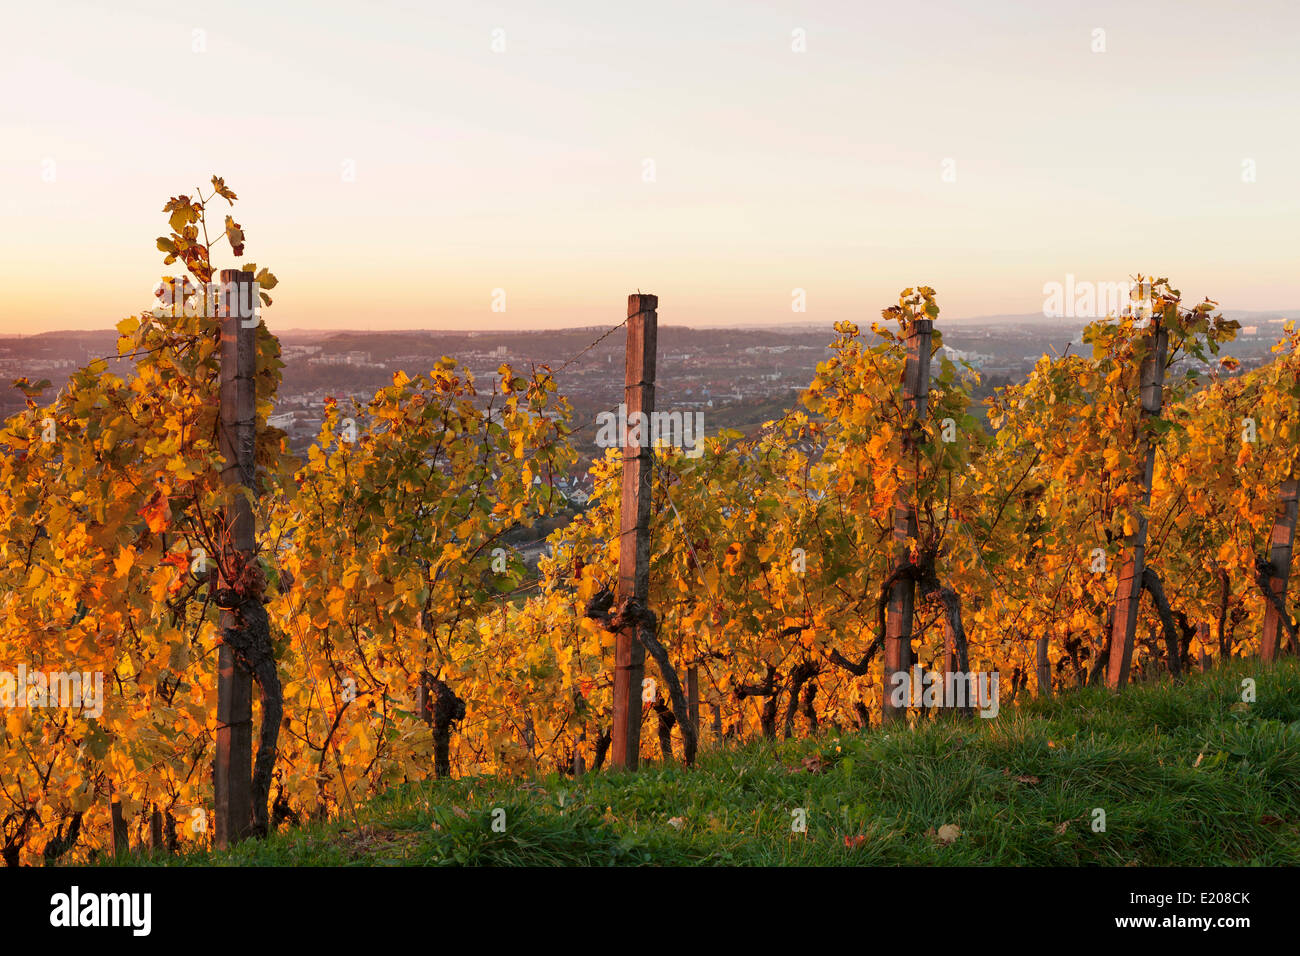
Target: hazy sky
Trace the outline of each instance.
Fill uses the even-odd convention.
[[[7,4],[0,60],[0,333],[108,326],[151,303],[150,289],[164,270],[153,240],[166,231],[162,202],[220,174],[241,197],[234,214],[248,232],[247,256],[279,274],[271,327],[531,327],[615,323],[636,289],[659,294],[661,322],[683,324],[875,318],[906,284],[932,284],[948,316],[1041,311],[1046,281],[1118,281],[1140,270],[1169,276],[1188,297],[1214,296],[1233,309],[1300,307],[1300,2],[1273,2],[1010,2],[767,2],[394,2],[70,3]],[[794,288],[806,289],[807,313],[791,312]],[[505,289],[506,313],[491,312],[493,289]]]

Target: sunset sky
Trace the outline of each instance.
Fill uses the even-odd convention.
[[[870,319],[910,284],[934,285],[946,316],[1040,312],[1047,281],[1118,281],[1140,270],[1167,276],[1189,297],[1214,296],[1230,309],[1300,309],[1300,76],[1295,50],[1300,8],[1293,0],[1063,3],[665,0],[656,3],[558,2],[56,3],[8,5],[0,52],[0,333],[106,327],[146,306],[163,266],[153,240],[167,230],[161,204],[218,174],[241,196],[234,214],[248,231],[247,257],[279,274],[271,328],[533,328],[618,322],[629,291],[658,293],[661,322],[682,325]],[[794,288],[806,289],[807,313],[791,312]],[[490,311],[494,288],[506,290],[506,312]]]

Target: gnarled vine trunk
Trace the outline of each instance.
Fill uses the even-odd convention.
[[[684,763],[689,767],[694,765],[698,747],[698,728],[691,718],[689,706],[679,678],[666,650],[657,637],[657,620],[653,612],[633,599],[625,600],[611,616],[612,597],[607,590],[602,590],[589,601],[585,614],[610,630],[617,632],[631,625],[638,642],[656,661],[662,678],[668,689],[674,721],[681,729],[684,747]]]
[[[795,717],[798,711],[801,691],[806,683],[816,677],[819,672],[817,665],[810,661],[802,661],[791,670],[789,677],[789,698],[784,718],[784,726],[783,735],[784,739],[790,739],[794,732]]]
[[[659,740],[663,762],[670,765],[674,758],[672,744],[672,728],[677,721],[670,707],[657,698],[651,707],[657,716],[657,735]]]
[[[1165,657],[1170,674],[1176,679],[1181,678],[1181,661],[1182,655],[1177,629],[1170,606],[1163,590],[1162,582],[1156,572],[1148,566],[1142,570],[1142,587],[1150,593],[1155,604],[1160,621],[1165,642]]]
[[[83,817],[83,812],[76,812],[71,817],[65,830],[64,826],[61,822],[57,833],[44,847],[42,855],[46,865],[51,865],[72,849],[76,844],[80,834]]]
[[[254,835],[265,836],[269,829],[269,798],[280,727],[283,716],[283,696],[271,641],[268,618],[259,591],[251,590],[236,599],[235,592],[222,589],[218,594],[217,605],[234,610],[234,626],[222,629],[222,639],[231,649],[240,668],[251,675],[258,686],[262,711],[258,748],[252,772],[252,810]]]
[[[429,672],[421,672],[419,711],[425,721],[431,725],[433,732],[434,754],[434,772],[437,779],[450,777],[450,739],[454,724],[464,719],[466,714],[466,704],[447,684]]]
[[[737,698],[742,701],[747,697],[761,697],[765,698],[760,714],[760,725],[765,738],[774,739],[776,722],[778,686],[776,669],[768,663],[766,675],[762,684],[740,684],[735,691]]]

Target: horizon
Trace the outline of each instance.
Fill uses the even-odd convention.
[[[489,335],[534,334],[604,330],[621,323],[613,322],[609,324],[562,325],[541,328],[505,327],[496,328],[436,327],[417,326],[379,329],[346,326],[330,327],[299,326],[272,330],[275,335],[328,333],[332,335],[362,334],[386,335],[390,334]],[[715,324],[696,323],[660,322],[659,328],[708,331],[723,330],[761,330],[766,329],[799,332],[827,328],[840,318],[824,320],[719,323]],[[1098,319],[1069,316],[1046,316],[1041,313],[1028,312],[964,316],[941,316],[937,323],[951,322],[966,323],[1000,321],[1007,324],[1070,323],[1085,325]],[[64,334],[116,334],[111,322],[102,328],[78,327],[51,329],[35,332],[0,332],[0,339],[25,339]],[[1282,320],[1300,319],[1300,308],[1233,309],[1220,307],[1217,311],[1225,316],[1273,318]]]

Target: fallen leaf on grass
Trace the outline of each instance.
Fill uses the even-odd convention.
[[[944,845],[948,845],[954,842],[960,835],[960,828],[956,825],[950,824],[939,827],[936,836],[940,843]]]
[[[1262,825],[1269,826],[1273,826],[1285,823],[1285,819],[1272,815],[1267,814],[1260,817],[1259,822]]]
[[[1067,820],[1056,826],[1055,831],[1058,835],[1065,835],[1071,821]]]
[[[668,824],[678,830],[682,829],[684,825],[684,818],[680,817],[674,817],[667,820]]]
[[[844,837],[844,844],[847,849],[855,849],[866,841],[866,836],[861,834],[850,837],[847,833]]]

